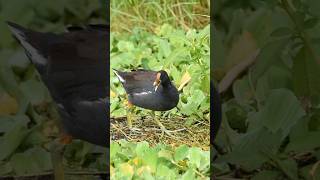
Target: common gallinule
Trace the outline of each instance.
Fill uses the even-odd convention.
[[[136,106],[154,111],[166,111],[176,107],[179,101],[179,92],[170,80],[170,79],[166,71],[162,70],[160,71],[142,70],[140,69],[135,71],[127,72],[122,72],[114,69],[114,72],[122,84],[128,96],[129,105],[131,104]],[[165,128],[161,122],[153,115],[155,120],[160,127],[162,131],[170,135],[169,131]],[[132,124],[130,116],[128,119],[128,124],[131,129]]]
[[[38,32],[24,28],[14,23],[8,22],[11,32],[23,47],[30,61],[34,64],[42,79],[56,103],[61,118],[64,137],[62,140],[65,143],[72,138],[80,139],[106,148],[109,144],[108,134],[108,124],[109,104],[108,97],[109,89],[107,76],[109,72],[107,65],[109,34],[109,25],[90,25],[83,27],[70,27],[67,32],[60,34]]]
[[[211,96],[211,103],[210,110],[211,114],[210,114],[212,118],[211,118],[213,121],[213,129],[212,127],[213,133],[213,138],[211,138],[211,144],[213,144],[214,139],[215,139],[221,124],[222,115],[221,108],[221,103],[219,93],[214,86],[212,82],[211,82],[210,86]]]

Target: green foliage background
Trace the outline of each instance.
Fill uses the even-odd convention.
[[[58,131],[54,123],[58,118],[57,113],[46,88],[40,80],[38,75],[34,68],[29,62],[22,48],[14,39],[11,35],[5,21],[11,21],[37,31],[54,32],[63,32],[66,25],[79,25],[91,23],[106,23],[106,1],[92,0],[58,0],[54,1],[28,0],[23,1],[17,0],[8,1],[0,0],[0,100],[0,177],[13,175],[17,176],[29,174],[38,174],[47,172],[52,170],[52,165],[48,148],[53,136],[57,136]],[[86,169],[106,171],[107,166],[105,149],[100,149],[84,142],[76,141],[68,145],[65,154],[66,170],[77,170],[84,171]]]
[[[320,83],[319,79],[320,75],[319,17],[320,3],[314,0],[246,1],[217,0],[214,5],[213,16],[214,25],[212,28],[214,32],[213,55],[213,78],[219,82],[235,66],[247,60],[259,50],[261,51],[253,64],[233,82],[231,88],[222,94],[223,98],[223,121],[221,130],[217,138],[216,144],[219,148],[213,149],[213,156],[217,155],[213,162],[213,171],[216,178],[245,178],[258,180],[263,179],[320,179],[320,170],[319,166],[320,154],[320,145],[319,141],[320,135]]]
[[[111,68],[127,71],[140,68],[155,70],[166,70],[175,85],[179,88],[183,76],[187,74],[192,78],[189,84],[183,89],[178,106],[180,110],[174,109],[161,114],[160,118],[170,118],[171,127],[175,128],[175,121],[183,120],[187,126],[193,123],[209,123],[210,93],[209,81],[210,63],[210,45],[209,5],[209,1],[186,0],[150,1],[134,1],[111,1],[111,38],[110,42],[111,56],[110,62]],[[210,174],[209,163],[209,152],[196,147],[190,147],[183,145],[175,148],[168,144],[159,144],[152,146],[145,142],[133,143],[122,140],[112,142],[110,151],[111,165],[111,179],[208,179]],[[111,117],[126,117],[125,90],[111,70],[110,74],[111,94]],[[149,115],[148,111],[137,108],[135,112],[137,122]]]
[[[200,120],[209,120],[210,95],[209,78],[210,59],[209,48],[209,43],[210,27],[208,26],[200,30],[191,29],[186,32],[180,29],[175,29],[167,23],[155,29],[156,33],[149,33],[138,28],[134,29],[132,34],[128,35],[122,33],[112,32],[110,45],[111,51],[111,68],[129,71],[128,70],[141,68],[145,69],[160,70],[166,70],[176,86],[179,87],[183,74],[188,73],[191,77],[191,81],[184,89],[180,96],[179,111],[176,108],[169,113],[174,116],[187,117],[189,123]],[[125,97],[124,89],[112,71],[110,74],[111,90],[117,94],[116,97],[111,97],[111,116],[117,117],[126,115],[126,108],[123,102],[124,98],[118,98],[118,96]]]

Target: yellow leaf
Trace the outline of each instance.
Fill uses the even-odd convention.
[[[122,173],[124,175],[128,177],[132,177],[134,173],[134,169],[133,168],[130,164],[126,163],[124,163],[120,165],[120,170]]]
[[[0,94],[0,115],[8,115],[17,113],[18,109],[18,103],[16,99],[12,97],[8,94],[4,92]]]
[[[114,98],[115,96],[116,98],[116,93],[111,90],[110,91],[110,97]]]
[[[228,55],[226,59],[226,62],[225,67],[227,71],[229,70],[236,65],[245,60],[249,57],[254,53],[255,53],[258,48],[256,42],[256,41],[250,32],[245,31],[234,41],[233,42],[232,46],[228,53]]]
[[[188,84],[191,79],[191,78],[190,74],[186,71],[182,77],[180,83],[180,85],[178,89],[179,91],[183,89],[183,87],[184,87]]]
[[[140,167],[137,171],[137,175],[141,176],[144,172],[149,172],[150,174],[152,170],[151,170],[150,166],[144,166]]]
[[[133,164],[137,166],[139,164],[140,160],[137,156],[136,158],[135,158],[132,160]]]
[[[115,172],[115,170],[113,166],[110,166],[110,176],[113,176]]]

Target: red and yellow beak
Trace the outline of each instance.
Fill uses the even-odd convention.
[[[156,76],[156,78],[153,84],[154,87],[155,85],[155,90],[156,92],[161,82],[160,75],[161,77],[161,73],[157,73]]]

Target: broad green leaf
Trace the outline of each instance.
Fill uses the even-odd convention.
[[[320,147],[320,144],[315,143],[315,140],[319,138],[320,138],[320,131],[316,131],[318,132],[307,132],[305,133],[301,136],[295,137],[291,139],[290,138],[290,142],[286,150],[289,151],[303,152],[304,151],[312,151],[312,150]]]
[[[283,49],[287,44],[289,40],[288,38],[283,38],[281,39],[275,40],[267,43],[266,45],[262,47],[260,52],[258,56],[252,72],[252,80],[254,84],[255,84],[258,79],[273,65],[277,63],[280,59],[280,53],[281,55]]]
[[[148,149],[144,154],[143,160],[146,165],[150,166],[150,167],[152,171],[152,172],[156,172],[157,165],[158,161],[158,155],[156,150],[154,149]]]
[[[195,172],[191,169],[189,169],[186,173],[185,172],[181,178],[181,180],[194,180],[195,176]]]
[[[258,168],[264,163],[276,154],[280,145],[282,141],[279,137],[282,134],[279,132],[275,133],[271,133],[270,131],[265,128],[256,129],[243,135],[239,138],[237,140],[233,147],[234,147],[233,151],[219,158],[219,160],[240,165],[245,169],[250,171]]]
[[[28,117],[26,116],[16,116],[15,118],[15,122],[10,131],[7,131],[0,142],[0,160],[3,160],[7,158],[17,149],[23,140],[27,136],[30,131],[30,130],[27,129],[27,124],[29,121]]]
[[[1,162],[0,165],[0,175],[6,175],[13,171],[13,169],[10,163],[8,162]]]
[[[189,149],[188,146],[184,145],[182,145],[178,147],[175,152],[174,157],[175,161],[179,161],[185,159],[187,157]]]
[[[305,115],[305,113],[300,104],[300,103],[294,94],[290,91],[286,89],[277,89],[271,91],[266,101],[265,105],[257,115],[251,120],[249,128],[256,128],[264,126],[270,131],[274,133],[278,132],[280,130],[282,133],[281,139],[287,136],[290,130],[295,123],[301,118]]]
[[[279,176],[279,172],[277,171],[271,171],[266,170],[259,172],[257,174],[256,173],[252,179],[253,180],[266,180],[275,179]]]
[[[291,159],[288,159],[284,160],[279,160],[277,161],[279,166],[280,166],[281,170],[284,171],[285,175],[291,179],[293,180],[297,180],[299,179],[298,176],[298,166],[296,162],[294,161],[296,160]]]
[[[271,36],[277,37],[282,36],[289,36],[293,34],[291,33],[293,33],[291,29],[287,27],[281,27],[275,30],[271,33]]]
[[[201,152],[199,148],[192,147],[192,149],[191,147],[188,153],[188,157],[190,161],[190,162],[193,166],[194,164],[196,168],[199,168],[201,163]]]
[[[33,105],[38,105],[41,103],[42,103],[48,99],[48,93],[47,88],[44,87],[43,83],[38,81],[34,79],[30,79],[30,80],[25,81],[20,84],[20,88],[25,95]]]
[[[310,98],[314,96],[320,96],[320,79],[318,78],[320,75],[320,67],[319,63],[317,63],[315,58],[311,53],[313,52],[311,52],[304,47],[305,48],[301,48],[299,52],[294,59],[293,64],[293,79],[294,87],[296,94],[300,97],[306,97]]]

